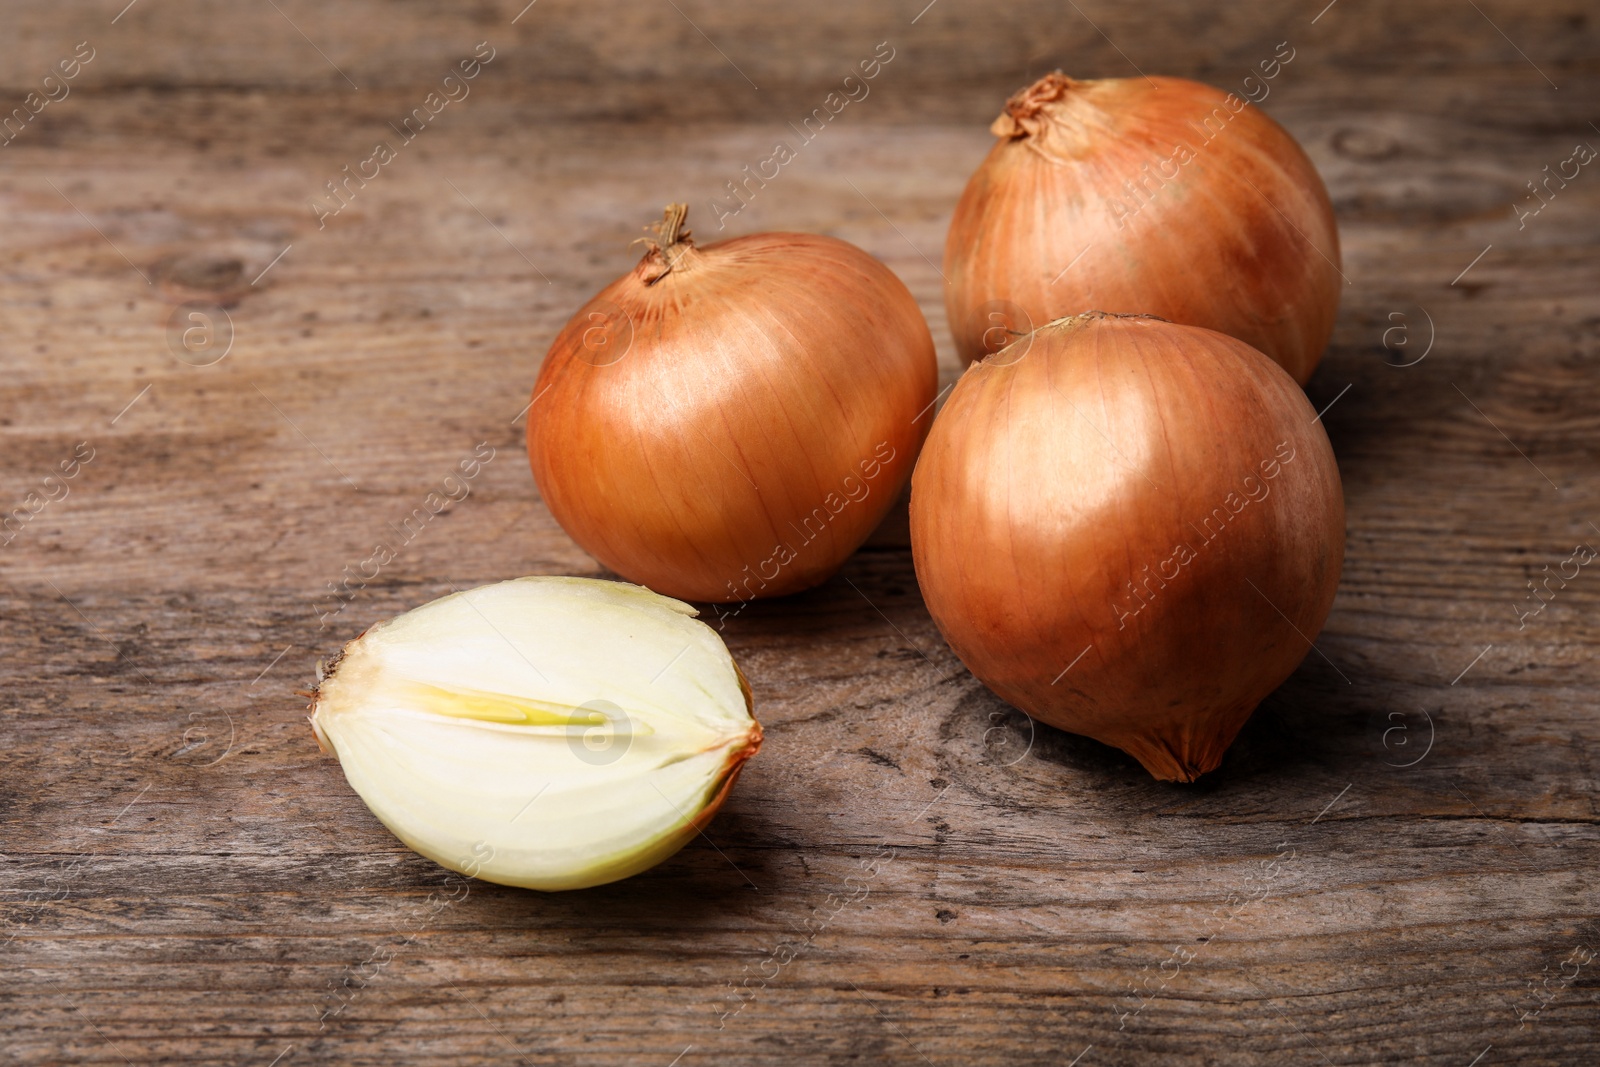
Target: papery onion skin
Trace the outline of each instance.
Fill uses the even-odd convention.
[[[965,371],[935,423],[913,477],[910,517],[915,568],[930,614],[962,662],[999,696],[1041,721],[1124,749],[1159,779],[1189,781],[1214,768],[1251,712],[1305,658],[1333,603],[1343,560],[1344,506],[1338,470],[1326,434],[1301,389],[1279,368],[1247,345],[1219,333],[1150,318],[1092,313],[1052,323]]]
[[[1329,196],[1311,161],[1290,134],[1253,104],[1201,83],[1166,77],[1074,81],[1056,72],[1014,96],[991,129],[999,139],[970,180],[954,213],[944,256],[947,314],[963,361],[998,349],[997,323],[1025,330],[1088,309],[1152,315],[1229,334],[1270,356],[1303,385],[1311,376],[1332,334],[1342,282],[1338,233]]]
[[[795,593],[829,578],[881,520],[904,486],[931,421],[937,374],[932,337],[913,296],[889,269],[855,246],[824,235],[767,232],[696,248],[681,232],[682,208],[675,205],[643,261],[584,305],[552,343],[535,387],[526,438],[536,484],[555,518],[579,545],[614,572],[670,596],[704,602],[730,602]]]

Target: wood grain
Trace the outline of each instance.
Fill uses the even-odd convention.
[[[1586,569],[1519,630],[1527,582],[1600,536],[1600,177],[1588,167],[1520,230],[1511,204],[1594,130],[1600,56],[1593,13],[1576,2],[1383,5],[986,5],[641,3],[231,5],[191,3],[5,5],[0,105],[9,110],[83,39],[97,56],[0,154],[0,491],[8,514],[84,441],[94,457],[1,548],[0,1045],[14,1063],[1039,1064],[1591,1064],[1600,1048],[1600,964],[1563,963],[1600,950],[1595,752],[1600,744],[1600,574]],[[1080,76],[1186,75],[1231,88],[1283,39],[1297,50],[1262,106],[1301,140],[1327,180],[1340,220],[1347,285],[1333,344],[1308,389],[1338,453],[1350,514],[1345,579],[1317,652],[1258,710],[1219,771],[1188,788],[1154,783],[1124,754],[1029,722],[986,693],[943,645],[916,592],[902,506],[834,581],[802,596],[745,607],[723,631],[752,684],[769,741],[708,835],[653,872],[594,892],[546,896],[473,882],[465,892],[382,830],[313,741],[299,696],[322,658],[373,622],[457,588],[528,573],[601,573],[552,521],[531,485],[519,421],[547,341],[579,302],[634,262],[627,244],[669,199],[687,199],[701,239],[718,232],[706,205],[883,40],[898,49],[866,100],[853,104],[723,231],[799,228],[854,240],[901,274],[929,317],[947,383],[956,373],[937,269],[949,214],[1005,94],[1056,65]],[[497,49],[481,76],[321,230],[309,204],[483,40]],[[497,450],[467,499],[431,521],[339,615],[319,618],[326,591],[481,441]],[[175,344],[185,300],[225,308],[233,345],[215,365]]]

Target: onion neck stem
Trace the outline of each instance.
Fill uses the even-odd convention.
[[[1040,133],[1047,122],[1060,121],[1052,110],[1080,84],[1057,70],[1045,75],[1032,84],[1012,95],[1007,101],[1004,110],[991,127],[991,132],[1000,137],[1014,140],[1034,137]]]
[[[695,247],[689,230],[685,228],[687,204],[674,203],[666,206],[661,220],[647,228],[654,233],[655,237],[638,238],[649,247],[641,266],[646,271],[645,282],[651,285],[673,271]]]

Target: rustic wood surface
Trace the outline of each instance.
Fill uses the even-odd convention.
[[[16,519],[0,551],[0,1058],[16,1063],[1031,1064],[1593,1064],[1600,1055],[1600,852],[1595,795],[1600,732],[1600,569],[1586,568],[1519,629],[1529,583],[1600,538],[1600,173],[1590,164],[1518,226],[1529,183],[1600,138],[1600,27],[1583,0],[1205,4],[790,4],[486,0],[470,5],[75,1],[0,9],[0,114],[9,113],[85,40],[94,57],[0,152],[0,502]],[[700,238],[717,233],[707,204],[884,40],[896,53],[871,86],[722,232],[807,229],[854,240],[897,270],[925,307],[947,382],[957,373],[936,270],[949,214],[1004,95],[1056,65],[1077,76],[1183,75],[1233,88],[1284,40],[1296,51],[1261,105],[1300,139],[1325,176],[1340,218],[1348,279],[1334,342],[1309,388],[1338,454],[1349,506],[1344,582],[1318,650],[1255,715],[1220,770],[1191,787],[1155,783],[1122,753],[1029,722],[985,692],[941,642],[916,591],[902,507],[833,581],[801,597],[746,607],[724,631],[752,683],[768,743],[707,835],[650,874],[593,891],[550,896],[473,882],[465,892],[386,833],[315,744],[300,699],[317,662],[369,624],[447,592],[520,574],[602,574],[550,519],[529,477],[520,422],[545,344],[579,302],[635,261],[627,244],[669,199],[687,199]],[[310,204],[482,42],[495,50],[479,78],[320,230]],[[431,522],[340,614],[322,619],[328,585],[369,554],[480,441],[497,450],[466,499]]]

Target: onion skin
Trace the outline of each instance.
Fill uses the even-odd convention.
[[[1305,395],[1281,369],[1237,339],[1199,328],[1095,312],[1057,321],[966,370],[936,421],[913,476],[910,521],[915,569],[930,613],[960,660],[995,693],[1038,720],[1124,749],[1160,780],[1190,781],[1214,768],[1256,705],[1294,672],[1331,609],[1343,562],[1344,510],[1339,473],[1326,435]]]
[[[984,332],[1002,321],[1019,331],[1091,309],[1156,316],[1229,334],[1266,354],[1304,385],[1331,337],[1341,288],[1339,240],[1330,198],[1311,161],[1290,135],[1258,108],[1236,96],[1196,82],[1165,77],[1074,81],[1056,72],[1015,96],[991,128],[999,139],[970,180],[955,211],[944,254],[947,311],[961,359],[968,362],[1001,346]]]
[[[526,434],[534,479],[553,515],[575,541],[610,570],[668,596],[703,602],[730,602],[795,593],[828,579],[878,524],[903,489],[932,418],[937,372],[932,336],[913,296],[888,268],[853,245],[827,236],[792,233],[755,234],[697,248],[687,239],[680,207],[635,270],[603,289],[556,336],[538,377]],[[632,340],[623,354],[596,357],[596,326]]]

